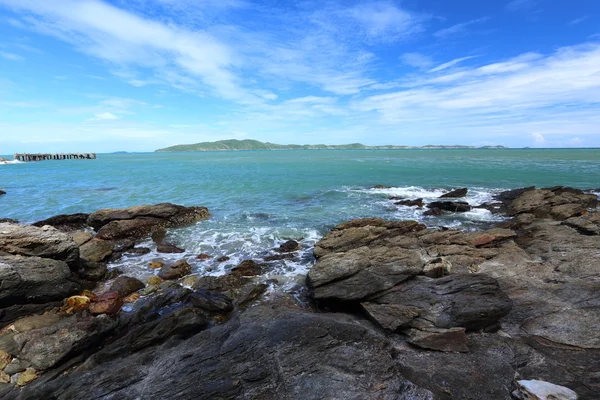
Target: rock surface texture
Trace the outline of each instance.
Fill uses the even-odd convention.
[[[99,211],[86,218],[86,232],[72,232],[65,224],[81,220],[62,217],[56,220],[69,235],[45,225],[37,227],[0,223],[0,318],[0,399],[231,399],[402,399],[406,400],[501,399],[600,399],[600,330],[596,327],[600,316],[600,221],[596,197],[576,189],[556,187],[543,189],[527,188],[500,193],[490,210],[507,216],[497,226],[478,231],[431,228],[414,221],[387,221],[375,217],[349,221],[332,228],[314,247],[316,262],[306,277],[306,288],[288,293],[270,292],[269,264],[294,255],[301,243],[289,241],[273,251],[279,257],[263,264],[246,259],[224,276],[194,275],[193,261],[155,262],[147,285],[125,275],[105,283],[101,267],[121,253],[133,249],[139,239],[151,236],[156,245],[165,244],[168,228],[207,217],[207,210],[166,204]],[[434,206],[440,212],[461,212],[472,206],[451,198],[466,196],[466,189],[458,189]],[[93,292],[81,290],[80,284],[89,285],[94,275]],[[98,232],[92,239],[89,226]]]

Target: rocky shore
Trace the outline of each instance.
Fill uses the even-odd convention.
[[[143,254],[150,250],[139,244],[151,237],[157,248],[170,253],[184,251],[165,240],[168,230],[211,217],[207,208],[162,204],[57,216],[28,226],[11,221],[0,224],[0,399],[519,399],[600,399],[600,216],[597,196],[575,188],[557,187],[543,189],[525,188],[500,193],[492,204],[476,205],[461,201],[469,189],[460,188],[427,205],[413,199],[394,199],[401,207],[426,207],[434,214],[463,212],[479,206],[506,216],[506,220],[483,231],[463,231],[442,227],[432,228],[415,221],[389,221],[377,218],[353,220],[337,225],[314,246],[315,263],[306,278],[306,299],[269,289],[274,284],[263,276],[270,263],[292,256],[300,245],[292,240],[275,249],[268,260],[246,260],[223,276],[194,276],[188,259],[147,265],[155,274],[145,283],[107,266],[125,254]],[[215,255],[197,254],[198,261]]]

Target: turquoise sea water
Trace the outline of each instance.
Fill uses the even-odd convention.
[[[174,230],[168,239],[187,250],[183,256],[191,258],[201,252],[232,257],[230,263],[196,262],[197,272],[217,274],[245,258],[259,259],[287,238],[300,239],[305,252],[295,260],[279,262],[273,265],[272,275],[304,273],[312,263],[311,247],[328,229],[341,222],[354,218],[376,216],[393,219],[418,219],[431,226],[444,225],[469,229],[499,218],[483,210],[441,218],[423,217],[422,212],[413,208],[395,206],[389,196],[422,197],[428,202],[450,188],[468,187],[470,191],[467,201],[475,205],[490,200],[493,193],[501,190],[533,185],[539,186],[568,185],[583,188],[600,188],[600,149],[423,150],[403,150],[240,151],[231,152],[100,154],[97,160],[69,160],[0,165],[0,188],[8,193],[0,198],[0,218],[14,218],[24,222],[31,222],[64,213],[89,212],[102,208],[171,202],[186,205],[200,205],[208,207],[214,217],[190,227]],[[149,258],[181,258],[183,255],[165,256],[153,252],[146,256],[125,258],[116,265],[147,275],[146,265]],[[369,189],[376,184],[393,186],[391,189]]]

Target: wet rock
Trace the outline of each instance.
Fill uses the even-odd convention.
[[[15,255],[30,256],[34,256],[63,261],[71,266],[75,265],[79,257],[79,248],[69,235],[49,226],[39,227],[24,225],[5,223],[0,223],[0,252],[4,252]]]
[[[158,227],[152,234],[151,237],[152,241],[156,244],[159,244],[163,243],[167,233],[166,229],[162,227]]]
[[[162,268],[165,264],[164,262],[158,261],[151,261],[149,264],[149,268],[152,269],[157,269]]]
[[[111,240],[126,238],[141,238],[160,231],[165,228],[180,226],[193,223],[211,216],[205,207],[187,207],[166,203],[161,204],[137,206],[124,209],[105,209],[94,212],[89,217],[87,221],[90,226],[97,230],[97,237],[102,239]]]
[[[571,389],[540,380],[520,380],[516,382],[518,387],[514,397],[524,400],[577,400],[578,398],[577,394]]]
[[[190,294],[188,298],[194,306],[208,312],[221,313],[226,313],[233,310],[233,305],[231,299],[227,296],[223,294],[202,289],[199,289]]]
[[[165,266],[161,268],[157,276],[165,280],[171,280],[180,278],[191,273],[191,267],[186,260],[180,260],[171,265]]]
[[[151,286],[158,285],[162,283],[162,279],[157,276],[151,276],[147,281],[147,285]]]
[[[294,254],[290,253],[283,253],[285,254],[280,254],[272,255],[264,257],[264,261],[270,262],[272,261],[276,261],[289,259],[293,259],[295,256]]]
[[[80,213],[75,214],[65,214],[54,216],[50,218],[40,221],[33,223],[32,225],[37,227],[41,227],[47,225],[54,227],[59,230],[65,232],[71,232],[83,229],[87,227],[87,222],[88,214]]]
[[[192,275],[190,276],[186,276],[186,277],[182,279],[181,284],[184,287],[192,288],[192,287],[196,286],[199,279],[199,277],[197,276]]]
[[[213,257],[205,253],[202,253],[196,256],[197,261],[198,260],[206,260],[211,258]]]
[[[226,256],[221,256],[217,258],[216,259],[215,261],[219,262],[223,262],[231,260],[230,259],[230,257]]]
[[[168,243],[162,243],[157,245],[157,251],[160,253],[182,253],[186,251],[172,244]]]
[[[5,195],[6,193],[6,191],[2,190],[0,190],[0,195]]]
[[[232,273],[239,276],[247,277],[256,276],[262,274],[262,266],[251,260],[245,260],[232,269]]]
[[[89,307],[89,312],[95,315],[102,314],[113,315],[118,313],[123,305],[123,301],[121,297],[118,293],[114,292],[107,292],[96,297]]]
[[[451,191],[440,196],[440,198],[459,198],[464,197],[466,196],[468,192],[468,188],[461,188],[452,190]]]
[[[125,251],[124,253],[133,256],[139,256],[143,255],[148,254],[151,252],[151,249],[144,247],[135,247]]]
[[[377,294],[368,301],[381,305],[389,304],[416,307],[420,314],[418,318],[439,328],[445,328],[462,327],[470,330],[484,328],[494,324],[510,312],[512,305],[510,298],[504,293],[495,279],[481,274],[472,275],[457,274],[435,279],[416,277],[381,294]]]
[[[144,283],[137,279],[132,277],[124,276],[119,276],[115,280],[110,287],[109,291],[118,293],[120,297],[125,297],[145,287]]]
[[[467,340],[464,328],[452,328],[448,329],[434,328],[426,328],[422,330],[416,329],[410,329],[408,342],[418,347],[445,352],[469,352],[469,349],[467,345]]]
[[[250,305],[254,301],[260,298],[267,290],[269,286],[263,282],[258,284],[246,285],[239,290],[236,294],[236,298],[234,302],[235,306],[242,309]]]
[[[92,240],[82,245],[79,249],[81,259],[91,262],[101,262],[105,260],[112,255],[113,251],[113,244],[109,241],[98,239],[92,239]]]
[[[371,189],[388,189],[392,188],[392,186],[377,184],[379,185],[372,186]]]
[[[80,246],[90,241],[94,236],[92,233],[83,231],[72,232],[71,236],[74,242],[79,246]]]
[[[60,309],[67,313],[71,313],[74,311],[78,311],[83,310],[88,308],[91,302],[91,298],[86,296],[82,296],[78,295],[79,296],[71,296],[65,300],[65,305]]]
[[[424,205],[423,199],[421,198],[417,198],[419,199],[409,200],[403,200],[395,202],[394,204],[397,205],[422,208]]]
[[[465,212],[470,211],[472,207],[467,202],[457,201],[435,201],[437,202],[432,202],[427,205],[428,208],[433,209],[437,208],[445,211],[456,212]]]
[[[294,240],[288,240],[279,246],[279,248],[275,250],[281,253],[288,253],[296,251],[300,249],[300,246],[298,242]]]
[[[439,208],[435,207],[429,209],[422,214],[425,216],[439,216],[443,215],[443,210]]]

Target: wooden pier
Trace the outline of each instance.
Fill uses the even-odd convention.
[[[35,154],[27,153],[14,153],[14,160],[22,161],[26,162],[31,161],[54,160],[65,160],[69,159],[86,160],[96,159],[96,153],[39,153]]]

